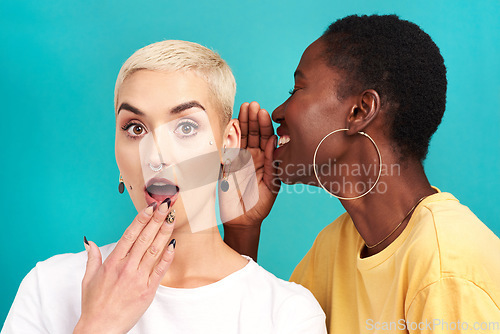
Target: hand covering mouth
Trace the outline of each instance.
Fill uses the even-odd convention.
[[[159,202],[159,203],[163,202],[167,198],[171,198],[175,196],[179,191],[179,187],[167,179],[158,177],[154,177],[147,182],[144,189],[146,196],[155,201]]]

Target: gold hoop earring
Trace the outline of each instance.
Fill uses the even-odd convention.
[[[124,188],[125,188],[123,179],[120,173],[119,180],[119,184],[118,189],[120,194],[122,194],[124,192]]]
[[[373,139],[369,135],[364,132],[360,131],[356,133],[363,135],[369,139],[375,147],[378,155],[379,161],[379,172],[377,178],[375,182],[370,189],[364,193],[358,196],[354,197],[346,197],[338,196],[332,193],[320,182],[317,171],[316,162],[316,158],[318,150],[323,141],[328,137],[333,134],[342,131],[347,131],[350,129],[339,129],[331,132],[325,136],[323,138],[318,144],[314,153],[313,160],[313,165],[314,173],[319,185],[326,191],[331,195],[339,199],[346,200],[352,200],[360,198],[364,196],[374,189],[378,182],[380,178],[382,170],[382,161],[381,154],[378,147]]]

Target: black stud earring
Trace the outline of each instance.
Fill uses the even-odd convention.
[[[230,167],[231,163],[229,159],[228,158],[223,166],[222,174],[223,178],[221,181],[220,185],[221,189],[223,192],[227,192],[229,189],[229,182],[227,181],[230,170]]]
[[[119,179],[119,184],[118,189],[120,194],[122,194],[124,192],[124,188],[125,188],[123,179],[121,175],[121,173]]]

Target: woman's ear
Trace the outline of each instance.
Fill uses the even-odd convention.
[[[241,141],[241,130],[239,125],[239,121],[236,119],[231,119],[226,127],[224,132],[223,141],[220,150],[221,164],[223,164],[225,160],[229,159],[233,159],[235,153],[239,152],[240,145]],[[239,150],[233,150],[237,148]]]
[[[224,134],[223,144],[222,147],[231,148],[240,148],[241,136],[241,130],[239,125],[239,121],[236,119],[231,119],[226,127]]]
[[[359,97],[356,104],[352,108],[348,116],[347,121],[347,127],[349,130],[347,134],[351,135],[364,130],[378,114],[380,109],[381,103],[380,98],[377,92],[373,89],[369,89],[364,91]]]

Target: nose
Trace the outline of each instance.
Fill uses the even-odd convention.
[[[149,149],[149,155],[148,153],[146,159],[145,163],[147,167],[154,171],[158,171],[162,169],[163,165],[165,165],[162,158],[160,150],[156,147],[156,143],[150,143],[152,144]]]
[[[272,120],[277,123],[281,123],[283,122],[285,118],[285,114],[286,106],[288,102],[288,99],[285,101],[272,112]]]
[[[163,156],[160,146],[165,144],[165,139],[160,136],[153,131],[149,136],[144,138],[141,144],[141,148],[144,154],[144,167],[153,171],[154,172],[158,172],[164,167],[168,165],[168,162],[166,161],[167,157]]]

